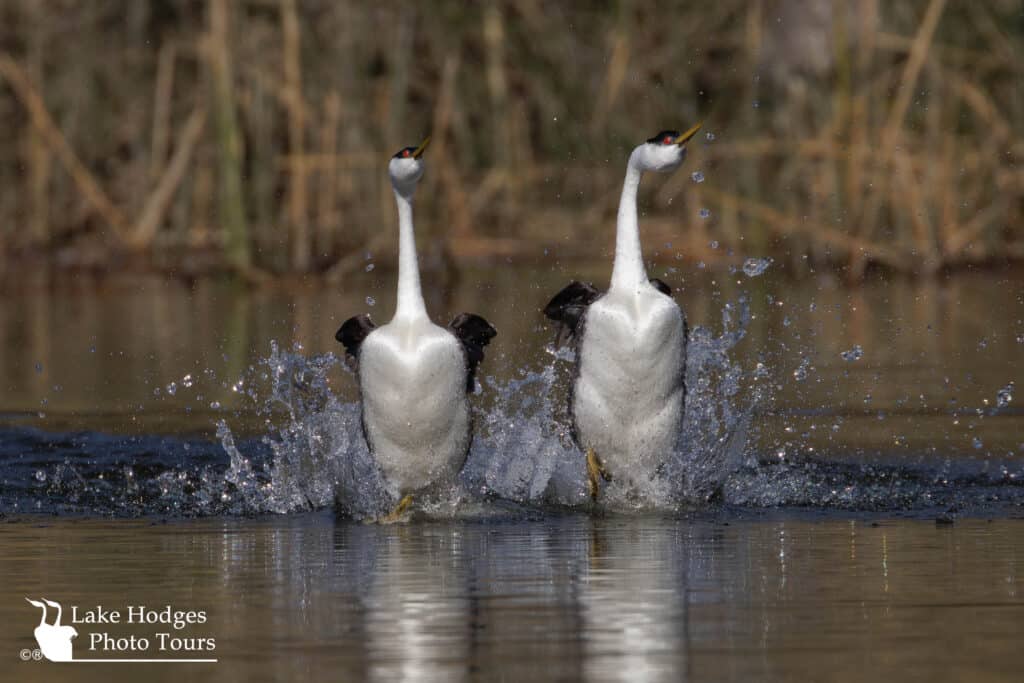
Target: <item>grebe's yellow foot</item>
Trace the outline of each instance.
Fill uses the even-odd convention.
[[[413,500],[413,494],[406,494],[399,502],[391,513],[376,520],[379,524],[391,524],[399,521],[410,506]]]
[[[613,479],[606,469],[593,448],[588,448],[586,453],[588,481],[588,491],[592,500],[596,502],[599,493],[600,483],[600,478],[609,483]]]

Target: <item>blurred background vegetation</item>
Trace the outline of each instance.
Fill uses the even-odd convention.
[[[856,281],[873,267],[925,276],[944,269],[1024,259],[1024,24],[1020,0],[850,0],[718,0],[714,2],[551,2],[540,0],[417,3],[388,0],[0,0],[0,270],[39,265],[96,271],[159,270],[188,275],[228,270],[260,278],[297,272],[341,281],[364,264],[367,251],[384,261],[395,252],[396,218],[385,169],[388,156],[433,134],[417,206],[421,251],[428,265],[532,259],[551,250],[565,261],[610,255],[616,208],[628,150],[659,130],[706,122],[682,172],[643,186],[645,244],[650,258],[712,261],[733,255],[771,256],[797,274],[829,267]]]

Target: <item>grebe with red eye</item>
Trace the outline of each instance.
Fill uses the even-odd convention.
[[[497,333],[483,317],[462,312],[444,329],[429,320],[422,294],[413,225],[412,203],[417,184],[425,171],[421,158],[429,143],[429,137],[417,147],[404,147],[389,161],[389,172],[399,213],[399,261],[396,311],[392,320],[378,328],[365,313],[346,320],[336,334],[358,376],[361,397],[363,434],[391,493],[399,502],[391,514],[379,521],[396,521],[411,503],[413,494],[433,490],[452,482],[465,464],[472,436],[468,394],[475,390],[475,370],[483,358],[483,349]]]
[[[626,495],[642,495],[676,445],[683,421],[686,390],[685,378],[688,331],[685,314],[672,298],[670,288],[658,279],[648,280],[643,262],[637,216],[637,191],[644,171],[672,172],[679,168],[686,156],[686,144],[702,126],[698,124],[681,134],[671,130],[662,131],[634,149],[630,156],[618,211],[615,253],[610,288],[603,294],[590,284],[573,281],[550,301],[543,314],[559,324],[558,340],[565,331],[576,347],[576,371],[569,399],[574,439],[586,453],[589,492],[596,501],[601,479],[621,486]]]

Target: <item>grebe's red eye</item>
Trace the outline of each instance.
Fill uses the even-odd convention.
[[[665,136],[663,139],[663,144],[667,145],[672,143],[673,142],[673,138],[669,136]]]
[[[402,153],[402,156],[406,158],[408,158],[411,154],[411,153],[408,149],[404,149]]]

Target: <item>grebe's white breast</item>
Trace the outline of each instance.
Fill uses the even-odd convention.
[[[411,320],[397,320],[376,329],[367,336],[360,350],[360,381],[363,405],[363,421],[368,441],[390,485],[402,493],[420,490],[454,477],[464,464],[470,437],[470,415],[466,387],[467,366],[460,343],[452,333],[423,318]]]
[[[675,447],[682,423],[684,404],[685,335],[683,312],[672,299],[645,282],[633,289],[614,288],[592,303],[587,310],[579,350],[579,373],[574,386],[573,415],[581,447],[594,449],[614,476],[628,486],[640,486],[653,475]]]

